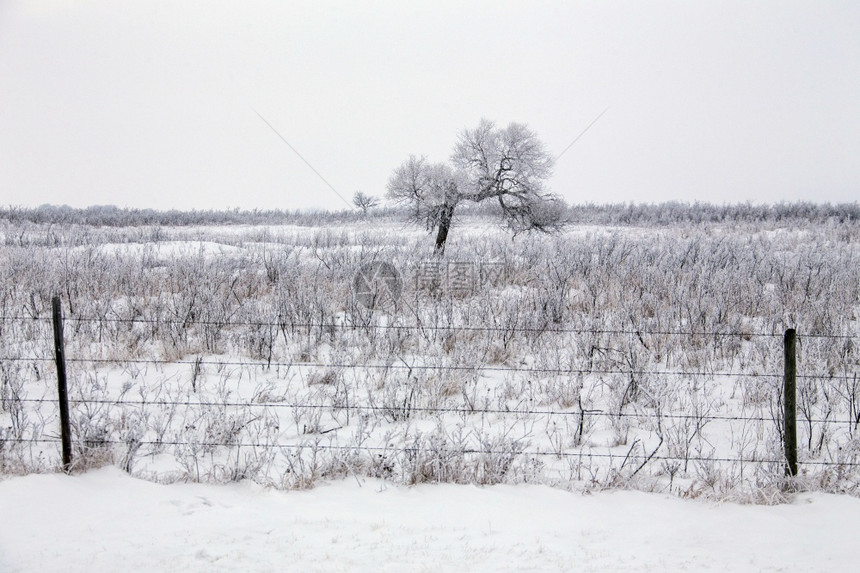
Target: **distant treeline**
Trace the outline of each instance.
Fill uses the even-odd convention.
[[[837,204],[804,202],[784,202],[773,204],[754,205],[749,203],[718,205],[706,203],[665,202],[656,204],[618,204],[602,205],[592,204],[574,205],[569,207],[569,219],[571,223],[608,225],[659,226],[689,223],[726,223],[787,222],[791,221],[821,223],[831,220],[841,223],[860,222],[860,206],[857,202]]]
[[[68,206],[42,205],[34,208],[20,207],[0,208],[0,219],[12,222],[28,222],[42,224],[73,224],[115,227],[160,225],[165,226],[289,224],[310,226],[327,223],[347,222],[361,219],[363,215],[357,210],[319,211],[263,210],[259,209],[247,210],[237,209],[213,210],[169,210],[163,211],[151,209],[122,208],[110,205],[102,205],[83,208],[75,208]],[[385,209],[377,209],[373,216],[383,215],[389,211]]]
[[[287,224],[307,226],[353,222],[368,218],[398,218],[405,215],[402,209],[394,207],[378,207],[364,214],[357,210],[252,210],[231,209],[225,210],[193,210],[189,211],[122,208],[110,205],[75,208],[68,206],[43,205],[35,208],[13,206],[0,209],[0,219],[13,223],[29,222],[39,224],[71,224],[114,227],[158,225],[163,226],[226,225],[278,225]],[[576,224],[627,226],[663,226],[681,224],[716,223],[798,222],[821,223],[828,221],[843,223],[860,221],[860,206],[857,202],[837,204],[804,202],[788,202],[760,205],[746,204],[717,205],[706,203],[665,202],[654,204],[577,204],[569,207],[569,223]],[[496,213],[492,203],[463,209],[464,215],[493,217]]]

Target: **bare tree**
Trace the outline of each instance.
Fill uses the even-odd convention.
[[[460,135],[451,157],[451,165],[442,163],[430,164],[425,158],[412,156],[393,172],[388,184],[388,196],[395,201],[408,206],[411,220],[425,224],[429,231],[437,230],[435,247],[439,253],[443,251],[456,207],[462,201],[481,202],[491,199],[497,201],[501,217],[515,233],[530,231],[553,232],[563,227],[566,206],[560,198],[545,191],[544,182],[551,174],[553,160],[533,131],[523,124],[511,123],[505,128],[497,128],[490,120],[482,119],[477,128],[464,130]]]
[[[388,196],[399,203],[408,205],[410,219],[416,222],[424,223],[430,232],[437,228],[436,248],[441,250],[444,246],[455,208],[462,198],[456,174],[450,166],[441,163],[429,164],[424,157],[419,158],[413,155],[393,172],[388,184]]]
[[[368,195],[361,191],[356,191],[352,199],[353,205],[361,210],[365,216],[369,210],[379,205],[379,199],[375,196]]]

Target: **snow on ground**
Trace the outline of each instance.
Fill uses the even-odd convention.
[[[246,482],[223,486],[192,484],[162,485],[135,479],[112,467],[77,475],[31,475],[0,480],[0,571],[180,571],[187,573],[198,571],[645,571],[850,571],[856,566],[855,534],[860,524],[860,500],[845,496],[802,494],[791,504],[775,506],[720,504],[631,491],[617,491],[586,495],[540,486],[496,486],[426,485],[408,488],[373,480],[332,482],[308,491],[275,491]]]
[[[242,248],[223,244],[212,241],[163,241],[156,243],[107,243],[100,246],[101,251],[109,255],[118,253],[124,256],[132,256],[140,258],[147,254],[155,260],[169,260],[173,258],[204,256],[209,258],[218,256],[237,255],[242,253]]]

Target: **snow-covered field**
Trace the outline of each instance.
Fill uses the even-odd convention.
[[[801,337],[799,408],[803,487],[849,492],[858,485],[860,388],[857,331],[860,256],[857,223],[720,224],[631,227],[573,226],[560,236],[510,236],[485,220],[467,219],[455,228],[444,259],[435,258],[426,233],[389,218],[325,226],[272,225],[112,227],[6,224],[0,262],[11,287],[0,299],[4,345],[0,425],[7,447],[0,449],[0,471],[44,471],[56,466],[58,457],[50,324],[50,298],[60,294],[67,318],[66,341],[78,468],[115,462],[136,476],[163,481],[228,481],[246,478],[283,488],[307,487],[318,480],[354,474],[402,482],[541,483],[588,489],[619,486],[732,499],[757,499],[762,490],[782,488],[780,399],[783,330],[796,327]],[[369,308],[356,294],[355,277],[383,261],[400,270],[400,299]],[[383,295],[387,285],[371,281]]]
[[[612,228],[579,225],[558,236],[511,237],[478,219],[454,228],[437,282],[422,275],[435,260],[427,234],[387,219],[332,226],[93,227],[82,225],[1,224],[0,270],[9,285],[0,295],[0,571],[431,570],[850,570],[852,539],[860,517],[860,409],[860,229],[856,222],[680,225]],[[799,330],[798,431],[800,476],[787,481],[782,456],[782,334],[790,326]],[[63,303],[74,457],[72,476],[61,475],[50,309],[53,295]],[[380,260],[394,265],[403,279],[398,300],[369,308],[356,297],[356,275]],[[484,283],[483,265],[502,271]],[[476,281],[454,283],[452,268]]]
[[[0,481],[0,571],[6,573],[80,571],[94,572],[133,571],[195,572],[236,571],[850,571],[856,569],[856,537],[860,521],[860,499],[819,493],[797,495],[790,504],[767,506],[685,500],[670,495],[617,491],[585,495],[537,485],[476,486],[443,484],[404,487],[377,480],[352,479],[322,483],[310,491],[277,491],[246,482],[223,485],[185,484],[162,485],[135,479],[113,467],[69,477],[61,474],[30,475]]]

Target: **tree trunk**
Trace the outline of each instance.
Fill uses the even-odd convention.
[[[445,245],[454,211],[454,205],[444,205],[440,211],[438,226],[438,230],[436,240],[435,247],[437,254],[443,254]]]

